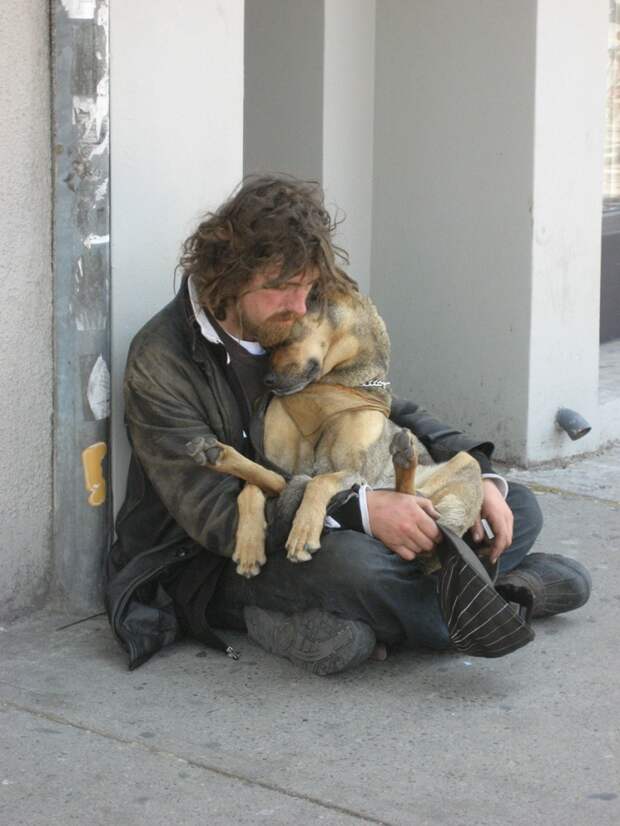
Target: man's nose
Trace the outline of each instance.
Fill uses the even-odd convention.
[[[286,310],[293,312],[302,317],[307,311],[306,298],[307,300],[307,294],[305,290],[294,290],[288,297]]]

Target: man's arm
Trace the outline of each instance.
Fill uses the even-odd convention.
[[[491,548],[491,559],[495,562],[512,542],[513,514],[504,501],[505,491],[501,492],[496,482],[490,460],[494,447],[491,442],[468,437],[460,431],[438,422],[427,411],[411,402],[394,399],[390,418],[398,425],[410,429],[422,442],[435,462],[447,461],[460,451],[467,451],[479,462],[483,475],[489,474],[488,478],[483,479],[483,502],[481,514],[490,523],[495,535]],[[366,497],[371,531],[375,537],[404,559],[412,560],[420,553],[431,551],[442,536],[433,520],[438,517],[429,500],[407,497],[388,491],[367,491]],[[472,530],[474,541],[481,542],[485,537],[479,518]]]
[[[125,414],[128,431],[134,452],[160,499],[173,518],[190,537],[213,553],[228,557],[232,556],[238,518],[237,498],[243,484],[237,479],[198,465],[187,452],[186,443],[197,437],[209,437],[214,432],[192,399],[180,397],[142,371],[133,370],[125,382]]]
[[[444,424],[435,419],[423,408],[409,401],[393,398],[392,403],[390,417],[393,422],[401,427],[405,427],[412,431],[427,449],[435,462],[447,461],[452,458],[460,451],[470,452],[479,462],[483,473],[492,471],[490,460],[494,450],[494,446],[492,442],[470,437],[459,430]]]
[[[388,491],[372,491],[368,488],[365,493],[367,516],[360,507],[359,496],[349,497],[342,505],[343,495],[329,512],[342,526],[370,533],[407,559],[411,559],[418,553],[431,551],[441,536],[433,520],[438,517],[429,500],[418,497],[415,501],[410,497],[401,498]],[[423,408],[409,401],[393,398],[390,417],[396,425],[410,429],[424,445],[435,462],[448,461],[460,451],[468,452],[479,462],[482,473],[494,475],[490,459],[494,447],[491,442],[468,437],[460,431],[436,420]],[[408,526],[402,530],[398,526]]]

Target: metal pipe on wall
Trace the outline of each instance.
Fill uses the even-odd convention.
[[[53,268],[55,397],[53,437],[54,441],[54,590],[68,607],[81,610],[100,606],[102,560],[111,535],[111,498],[108,485],[110,393],[110,297],[109,99],[109,0],[53,0],[51,6],[52,58],[53,208]]]

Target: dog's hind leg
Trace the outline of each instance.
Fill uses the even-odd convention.
[[[237,498],[238,514],[238,521],[235,546],[232,558],[237,564],[237,573],[248,578],[256,576],[266,561],[265,548],[265,540],[266,524],[264,511],[266,497],[262,490],[255,485],[247,483]]]
[[[452,459],[433,468],[421,468],[420,492],[432,501],[441,516],[440,524],[445,524],[461,537],[472,526],[480,514],[483,496],[480,466],[472,456],[464,452],[460,452]]]
[[[409,430],[403,428],[393,436],[390,445],[390,452],[392,456],[395,474],[395,490],[399,492],[414,495],[416,494],[415,478],[417,465],[417,455],[415,445],[415,438]]]

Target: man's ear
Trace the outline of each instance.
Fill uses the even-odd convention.
[[[213,314],[217,321],[222,321],[226,319],[227,312],[227,308],[228,300],[220,300],[213,308]]]

